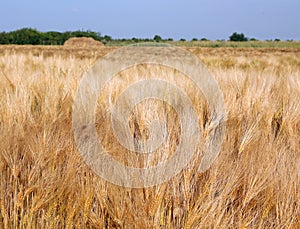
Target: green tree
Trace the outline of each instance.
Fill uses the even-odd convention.
[[[36,29],[28,28],[24,28],[22,29],[11,32],[10,31],[11,41],[14,44],[18,44],[22,45],[29,44],[36,45],[41,44],[41,35]]]
[[[153,39],[154,41],[158,42],[162,41],[162,40],[161,36],[157,35],[155,35]]]
[[[229,37],[230,41],[234,41],[235,42],[240,41],[244,42],[242,41],[248,41],[248,38],[246,37],[245,36],[243,33],[239,33],[235,32]]]
[[[66,40],[70,37],[66,35],[68,34],[63,34],[59,32],[53,31],[48,31],[50,32],[43,33],[42,36],[42,44],[47,45],[62,45],[64,42]]]
[[[9,44],[10,43],[8,34],[5,32],[1,32],[0,35],[0,44]]]
[[[136,43],[140,42],[139,41],[139,39],[134,37],[131,39],[131,40]]]
[[[108,42],[108,41],[112,41],[112,37],[107,35],[106,34],[103,38],[102,36],[102,39]]]

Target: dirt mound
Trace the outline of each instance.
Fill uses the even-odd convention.
[[[64,44],[64,46],[71,47],[102,47],[105,45],[102,42],[94,40],[93,38],[85,37],[72,37],[74,38],[69,38]]]

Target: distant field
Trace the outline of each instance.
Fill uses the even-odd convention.
[[[207,67],[218,83],[223,93],[228,113],[226,137],[219,156],[210,169],[204,173],[199,173],[197,169],[199,165],[197,158],[183,171],[167,183],[147,189],[126,189],[106,182],[93,173],[84,162],[76,149],[72,129],[72,109],[73,99],[83,74],[89,69],[98,58],[118,48],[116,47],[104,47],[91,49],[56,46],[0,46],[0,228],[300,228],[300,102],[300,42],[252,42],[240,43],[218,42],[195,42],[193,47],[184,47],[195,54]],[[117,81],[113,81],[99,100],[96,121],[99,135],[108,149],[114,150],[116,140],[112,137],[106,114],[108,104],[107,97],[113,96],[112,89],[119,95],[122,85]],[[207,132],[207,124],[212,114],[208,114],[205,105],[205,98],[194,87],[168,77],[175,72],[162,68],[153,70],[161,72],[165,79],[176,82],[191,97],[198,115],[203,135]],[[159,112],[167,112],[170,127],[175,146],[179,131],[176,115],[172,109],[163,109],[163,105],[155,104]],[[125,79],[123,84],[132,82],[137,76],[136,69],[129,69],[116,77]],[[126,152],[119,149],[114,157],[125,161]],[[171,154],[171,150],[162,149],[160,153]],[[142,106],[142,114],[150,112]],[[138,66],[137,71],[142,71],[144,66]],[[143,129],[142,124],[138,122],[139,130]],[[199,153],[203,149],[199,142]],[[178,78],[184,77],[176,72]]]
[[[195,47],[209,47],[213,48],[224,47],[238,47],[243,48],[241,47],[248,48],[300,48],[300,41],[252,41],[242,42],[222,41],[168,41],[164,42],[160,42],[157,44],[161,44],[166,43],[172,45],[178,46]],[[135,44],[135,42],[134,41],[130,42],[126,41],[125,42],[119,41],[111,41],[106,43],[107,46],[122,46],[131,44]]]

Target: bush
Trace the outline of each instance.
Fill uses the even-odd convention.
[[[206,38],[201,38],[201,41],[210,41]]]

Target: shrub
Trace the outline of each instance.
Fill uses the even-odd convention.
[[[201,38],[201,41],[210,41],[206,38]]]

